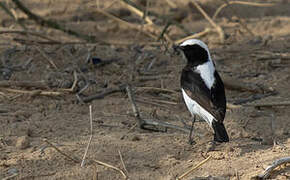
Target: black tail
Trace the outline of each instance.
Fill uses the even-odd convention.
[[[212,124],[212,128],[213,128],[215,134],[214,135],[214,141],[221,142],[228,142],[229,140],[229,138],[227,132],[223,123],[218,122],[214,120],[213,120]]]

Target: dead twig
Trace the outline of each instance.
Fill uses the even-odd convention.
[[[126,133],[127,134],[125,134],[119,139],[124,139],[128,134],[130,132],[137,126],[137,123],[136,123],[131,127],[130,128]]]
[[[121,169],[111,165],[103,162],[101,161],[95,160],[91,160],[94,162],[101,165],[115,170],[121,173],[121,175],[125,178],[123,179],[128,179],[128,177],[123,171],[122,169],[121,171]]]
[[[259,103],[247,104],[244,106],[248,106],[261,107],[265,107],[280,106],[290,106],[290,101],[286,101],[282,102],[273,102],[263,103]]]
[[[77,160],[68,155],[62,151],[50,142],[46,139],[42,140],[47,143],[47,144],[53,148],[58,152],[70,160],[76,163],[79,163],[79,160]]]
[[[53,68],[58,69],[58,68],[51,58],[41,49],[37,46],[35,46],[35,49],[40,52],[40,53],[49,63]]]
[[[264,98],[275,95],[278,93],[274,91],[273,92],[262,94],[254,94],[250,96],[245,98],[241,98],[235,101],[234,104],[237,105],[246,104],[243,106],[247,106],[246,102],[247,103],[258,100]]]
[[[128,9],[136,14],[142,18],[145,17],[146,24],[145,25],[141,25],[141,29],[147,30],[153,34],[155,35],[160,34],[162,34],[168,42],[172,43],[172,41],[170,37],[165,33],[167,32],[162,32],[159,27],[155,24],[153,22],[149,17],[137,8],[129,3],[132,1],[126,0],[121,0],[121,1]],[[159,40],[159,38],[156,39]]]
[[[108,88],[102,92],[100,93],[95,94],[87,97],[83,97],[82,100],[82,101],[86,103],[96,99],[101,99],[108,95],[112,94],[113,93],[125,91],[126,87],[125,83],[118,86],[119,87],[112,88]]]
[[[13,174],[2,179],[3,180],[7,180],[12,179],[20,174],[18,173],[13,173]]]
[[[246,5],[260,7],[268,7],[276,5],[272,3],[259,3],[253,2],[237,1],[228,1],[228,3],[225,3],[220,6],[215,12],[212,18],[214,20],[216,19],[218,15],[221,11],[224,8],[232,4],[237,4]]]
[[[175,41],[175,44],[179,44],[189,39],[198,38],[199,38],[206,35],[207,34],[214,31],[214,30],[207,28],[205,28],[202,32],[196,33],[192,35],[186,37]]]
[[[138,9],[133,6],[129,4],[128,4],[126,0],[121,0],[120,3],[121,1],[123,5],[127,7],[126,8],[130,9],[129,10],[137,15],[142,18],[144,17],[144,13]],[[145,20],[148,25],[154,24],[152,20],[147,16],[146,16],[144,20]]]
[[[122,155],[119,149],[118,151],[120,159],[122,165],[124,170],[125,170],[127,176],[128,176],[128,172],[124,162],[123,159]]]
[[[135,101],[141,103],[150,105],[159,107],[164,109],[168,109],[170,107],[163,105],[153,102],[151,102],[140,99],[136,98],[138,99],[135,99]]]
[[[114,20],[115,21],[120,23],[130,28],[135,29],[136,29],[143,32],[145,34],[149,36],[154,39],[158,39],[158,37],[154,35],[153,34],[148,32],[147,29],[144,28],[144,30],[141,25],[133,24],[125,21],[101,9],[97,9],[97,13],[98,12]]]
[[[67,89],[62,89],[63,91],[74,92],[78,81],[78,78],[76,70],[73,71],[74,78],[73,85],[72,84],[71,88]]]
[[[261,180],[263,179],[267,179],[271,174],[276,167],[277,169],[277,167],[287,163],[290,163],[290,157],[285,157],[274,161],[271,165],[267,167],[263,173],[253,178]]]
[[[90,118],[90,136],[89,141],[84,154],[81,164],[81,167],[85,166],[84,165],[86,156],[92,140],[93,136],[93,127],[92,118],[93,120],[92,113],[92,105],[89,106],[89,112],[90,116],[89,120]]]
[[[125,178],[123,179],[128,179],[128,176],[120,169],[107,163],[101,161],[95,160],[91,160],[94,162],[100,165],[113,169],[121,173],[121,175]],[[76,163],[77,163],[81,162],[77,159],[75,159],[65,153],[59,149],[54,145],[51,143],[46,139],[42,140],[47,143],[47,144],[53,148],[58,152],[70,160]]]
[[[227,109],[237,109],[243,107],[240,105],[236,105],[231,103],[227,103],[226,106]]]
[[[136,119],[139,123],[139,125],[142,129],[144,123],[145,122],[141,119],[140,114],[136,105],[136,103],[133,95],[132,90],[130,85],[127,85],[126,88],[127,94],[130,101],[132,105],[133,112]]]
[[[32,88],[40,88],[44,89],[49,87],[48,86],[46,82],[44,81],[0,81],[0,87],[15,87]]]
[[[178,93],[176,91],[168,89],[163,88],[151,87],[136,87],[136,90],[139,91],[150,91],[159,92],[170,93],[174,93],[172,94]]]
[[[247,84],[241,81],[228,76],[223,75],[225,76],[222,77],[224,84],[225,88],[227,89],[241,91],[247,91],[255,93],[262,93],[266,90],[261,89],[261,88],[256,86],[252,84]]]
[[[198,168],[204,164],[211,159],[212,156],[211,155],[204,160],[192,168],[188,171],[181,175],[182,176],[177,177],[177,180],[181,180],[182,179],[186,176],[191,173]]]
[[[231,13],[232,15],[236,15],[237,18],[240,25],[252,36],[256,35],[254,34],[253,31],[250,30],[245,22],[238,17],[238,15],[237,15],[235,10],[232,10]],[[229,1],[227,0],[222,0],[227,4],[229,4]]]
[[[194,5],[200,12],[209,22],[216,30],[218,33],[220,37],[221,43],[223,43],[225,39],[225,35],[223,29],[212,20],[212,18],[210,18],[208,14],[203,10],[195,0],[191,0],[191,1]]]
[[[34,32],[30,31],[16,30],[2,30],[1,32],[0,30],[0,34],[17,34],[26,35],[24,36],[30,35],[42,38],[43,39],[48,40],[53,43],[61,44],[62,43],[58,41],[43,35],[42,33]]]
[[[30,91],[26,90],[21,90],[6,88],[0,88],[0,90],[6,91],[14,93],[29,94],[32,96],[40,95],[49,96],[60,96],[65,94],[64,92],[50,91],[34,90],[31,91],[30,89]]]
[[[20,25],[23,29],[27,29],[24,24],[20,21],[19,20],[15,15],[13,12],[14,11],[12,11],[8,8],[6,6],[3,2],[0,2],[0,6],[9,16],[13,18],[14,21]]]

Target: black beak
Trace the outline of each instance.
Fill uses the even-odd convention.
[[[175,53],[179,54],[180,52],[184,50],[184,47],[177,45],[173,45],[173,49]]]

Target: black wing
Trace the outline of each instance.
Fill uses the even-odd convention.
[[[225,116],[226,108],[226,100],[224,86],[222,81],[219,75],[216,70],[214,75],[216,80],[212,88],[208,89],[207,87],[200,76],[200,74],[194,72],[190,67],[186,66],[182,71],[181,80],[181,86],[190,98],[191,98],[195,101],[206,110],[215,117],[216,121],[223,122]]]

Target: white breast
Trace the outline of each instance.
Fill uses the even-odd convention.
[[[182,92],[184,100],[188,109],[191,113],[193,115],[197,115],[206,121],[211,127],[212,124],[213,119],[214,121],[214,117],[207,111],[202,107],[195,101],[189,97],[183,89],[182,88]]]
[[[213,85],[215,81],[214,75],[215,69],[214,65],[213,64],[212,60],[210,60],[205,63],[197,66],[195,70],[194,71],[200,74],[201,77],[205,83],[208,88],[209,88],[210,90]]]

